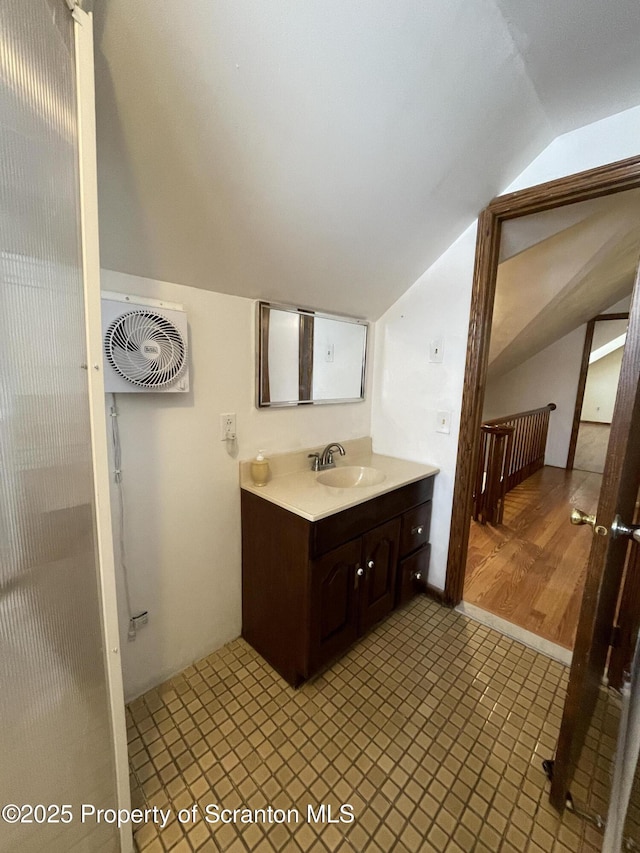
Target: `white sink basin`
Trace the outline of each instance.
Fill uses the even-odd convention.
[[[383,482],[386,478],[386,473],[375,468],[359,466],[345,466],[332,469],[318,474],[317,478],[317,482],[321,484],[336,488],[347,488],[373,486]]]

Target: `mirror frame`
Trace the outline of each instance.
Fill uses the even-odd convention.
[[[366,399],[365,392],[369,323],[362,319],[342,315],[338,315],[271,302],[259,301],[256,305],[256,408],[274,408],[361,402]],[[364,327],[364,342],[362,364],[360,376],[360,396],[349,398],[337,398],[317,400],[309,399],[272,402],[264,397],[265,383],[269,376],[265,374],[268,369],[268,312],[272,309],[296,314],[302,318],[319,318],[340,321]],[[312,362],[312,354],[307,354],[304,364],[308,367]]]

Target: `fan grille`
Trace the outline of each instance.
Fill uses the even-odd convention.
[[[146,310],[136,310],[121,315],[110,324],[105,335],[105,351],[109,363],[120,376],[139,387],[150,388],[161,388],[174,382],[184,370],[186,363],[186,344],[177,328],[162,315]]]

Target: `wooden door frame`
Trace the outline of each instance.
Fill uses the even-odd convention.
[[[588,321],[586,329],[578,383],[575,407],[566,466],[566,470],[573,470],[580,423],[585,391],[595,324],[600,321],[629,319],[628,312],[597,315]]]
[[[478,444],[485,390],[491,329],[503,222],[559,207],[640,187],[640,155],[497,197],[479,215],[462,405],[446,578],[444,596],[446,602],[454,606],[462,600],[463,594],[472,505],[472,493],[477,460]]]

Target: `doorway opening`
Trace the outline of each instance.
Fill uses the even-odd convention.
[[[463,599],[466,612],[499,628],[496,619],[504,620],[507,632],[567,662],[574,643],[590,545],[589,538],[568,523],[572,507],[594,514],[597,506],[625,336],[629,305],[640,251],[640,190],[633,190],[538,213],[505,223],[502,229],[491,325],[476,474],[466,562]]]
[[[487,378],[492,320],[503,231],[508,223],[523,220],[533,214],[553,211],[581,202],[640,188],[640,157],[636,157],[496,198],[480,215],[478,223],[478,241],[475,266],[459,439],[445,593],[445,601],[453,606],[462,602],[473,501],[473,491],[478,460],[478,437],[481,427]]]
[[[552,771],[550,801],[559,812],[565,808],[575,767],[596,704],[609,657],[630,658],[629,648],[621,645],[615,638],[634,634],[629,629],[635,618],[634,608],[621,592],[624,574],[640,554],[633,519],[637,512],[637,499],[640,480],[640,449],[635,438],[640,427],[640,277],[636,274],[629,312],[629,329],[625,346],[597,514],[575,512],[577,523],[590,525],[593,533],[564,710]],[[457,466],[445,598],[454,605],[462,599],[474,481],[478,460],[477,434],[482,421],[491,329],[503,222],[540,212],[640,187],[640,158],[632,158],[494,200],[480,216]],[[609,664],[608,676],[617,668]]]

